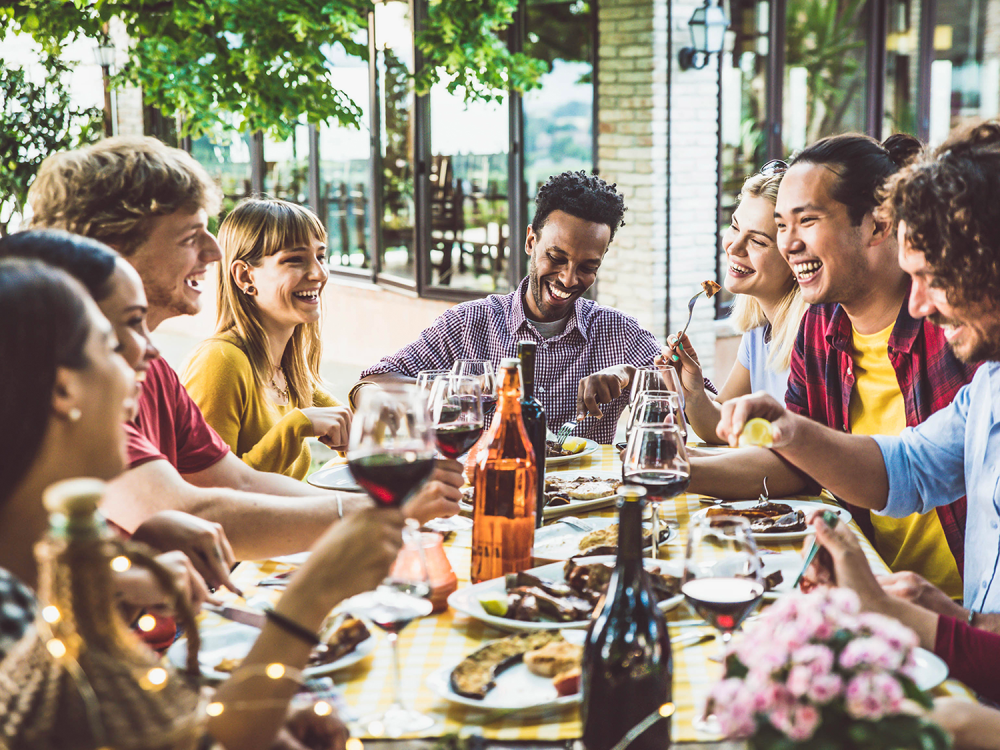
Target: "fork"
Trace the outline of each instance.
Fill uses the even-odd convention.
[[[563,444],[570,434],[578,424],[578,419],[574,418],[574,419],[569,420],[559,427],[555,434],[555,442],[559,448],[562,448]]]
[[[676,340],[679,341],[683,338],[691,322],[693,315],[693,311],[697,298],[705,292],[705,290],[701,289],[689,300],[688,305],[689,315],[687,321],[679,334],[677,335]]]

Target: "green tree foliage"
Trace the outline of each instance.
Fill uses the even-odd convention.
[[[335,85],[327,53],[338,43],[351,55],[367,58],[366,33],[370,0],[96,0],[10,0],[0,12],[0,31],[26,32],[49,49],[56,49],[73,36],[97,38],[106,24],[116,18],[132,41],[127,62],[117,79],[141,86],[146,100],[168,116],[181,116],[184,135],[200,136],[223,124],[234,124],[242,131],[267,131],[278,140],[288,138],[297,122],[335,122],[358,126],[362,113],[360,107]],[[516,4],[514,0],[432,0],[429,16],[419,42],[427,63],[416,75],[417,91],[424,92],[438,80],[448,79],[452,90],[463,87],[467,100],[498,98],[507,88],[526,89],[534,85],[540,68],[523,55],[511,55],[498,38]]]
[[[79,108],[72,105],[66,83],[69,66],[57,57],[49,55],[43,61],[45,73],[44,80],[34,81],[22,67],[15,67],[0,57],[0,236],[7,235],[7,227],[14,214],[23,213],[29,187],[42,160],[49,154],[95,141],[102,134],[103,114],[99,108]]]

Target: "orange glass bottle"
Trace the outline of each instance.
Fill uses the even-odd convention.
[[[471,580],[476,583],[531,567],[535,525],[535,504],[538,463],[521,416],[521,393],[517,358],[508,358],[500,361],[498,404],[485,444],[476,461],[474,483],[475,488],[472,542]]]

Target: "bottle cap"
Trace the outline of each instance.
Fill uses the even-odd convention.
[[[501,359],[499,365],[500,369],[517,369],[520,363],[518,359],[513,357],[509,358],[505,358]]]

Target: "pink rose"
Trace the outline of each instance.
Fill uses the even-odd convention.
[[[792,716],[792,723],[790,729],[786,733],[790,739],[798,741],[804,741],[810,739],[814,734],[820,722],[820,713],[815,707],[808,705],[797,705],[794,710]]]
[[[814,676],[829,673],[834,666],[835,656],[832,650],[825,645],[817,644],[809,644],[797,650],[792,656],[792,663],[808,666]]]
[[[827,674],[814,677],[809,687],[806,697],[811,701],[820,705],[825,705],[839,696],[843,688],[843,680],[839,675],[833,674]]]
[[[872,636],[865,638],[858,638],[848,643],[842,652],[839,661],[841,666],[845,669],[852,670],[862,666],[873,666],[888,670],[894,670],[899,668],[903,659],[903,654],[898,650],[891,647],[888,642],[879,637]]]
[[[888,708],[880,694],[873,678],[873,673],[867,672],[862,672],[849,681],[845,693],[847,713],[854,718],[876,720],[881,718],[888,712]]]
[[[723,734],[728,737],[742,738],[752,735],[756,728],[754,717],[754,697],[742,680],[731,678],[721,682],[714,686],[710,693],[710,697],[713,702],[714,712],[719,722]]]

